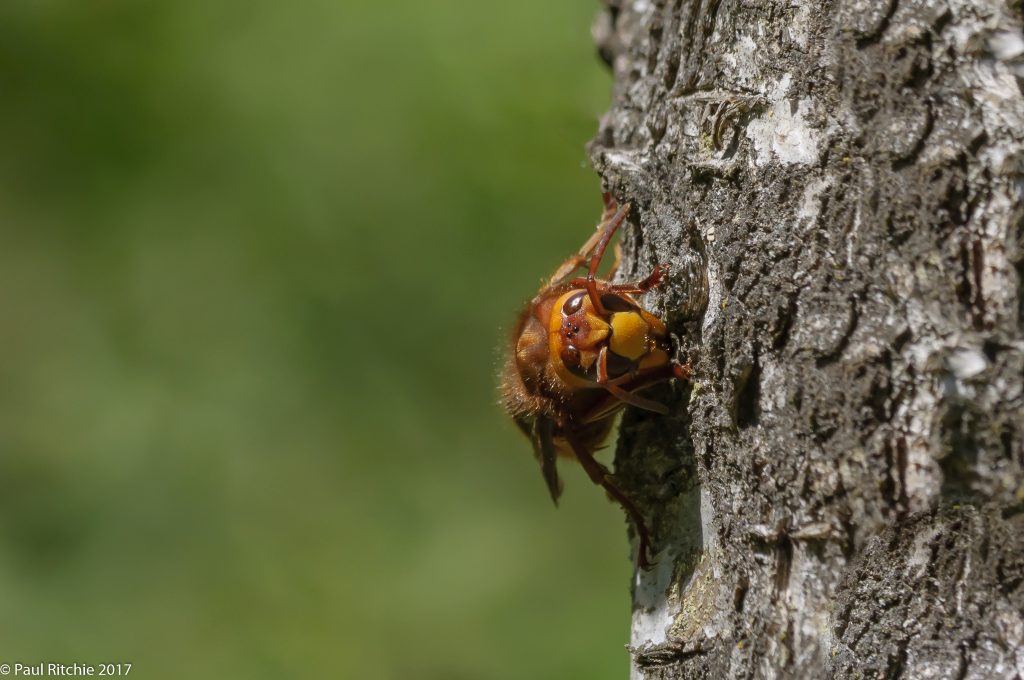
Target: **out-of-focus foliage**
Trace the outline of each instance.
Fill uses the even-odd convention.
[[[132,662],[139,678],[617,678],[625,676],[629,573],[622,513],[572,469],[560,511],[552,508],[527,443],[495,407],[494,383],[503,331],[545,274],[587,236],[599,212],[599,187],[582,150],[607,100],[609,78],[594,56],[588,29],[598,3],[590,0],[307,2],[172,0],[4,0],[0,7],[0,518],[0,662]]]

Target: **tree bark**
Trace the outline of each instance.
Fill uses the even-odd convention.
[[[636,574],[631,646],[634,678],[774,677],[1024,678],[1024,181],[1024,43],[1020,0],[610,0],[594,27],[598,47],[615,71],[614,99],[589,152],[608,190],[634,204],[633,223],[624,236],[621,278],[641,278],[658,262],[669,264],[670,280],[644,302],[665,318],[694,369],[693,385],[667,385],[659,396],[674,407],[669,417],[631,411],[624,417],[616,458],[617,477],[644,510],[654,535],[657,565]]]

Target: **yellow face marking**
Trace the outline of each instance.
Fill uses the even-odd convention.
[[[593,314],[586,314],[586,321],[589,325],[590,330],[586,337],[580,337],[577,343],[581,348],[597,346],[601,341],[606,339],[611,331],[609,325],[601,318]]]
[[[561,357],[562,350],[570,344],[579,352],[579,366],[586,371],[592,369],[598,357],[598,350],[611,333],[611,328],[605,320],[595,314],[589,297],[583,297],[577,313],[573,315],[579,328],[578,334],[571,338],[563,337],[563,330],[566,319],[562,313],[563,307],[570,298],[580,293],[579,288],[567,292],[558,298],[553,305],[548,322],[548,349],[550,358],[549,365],[566,385],[578,387],[594,387],[593,380],[577,375],[567,368]]]
[[[611,325],[612,331],[609,345],[612,351],[619,355],[631,360],[637,360],[646,353],[648,345],[648,325],[637,312],[631,311],[627,312],[616,312],[611,315]]]
[[[666,352],[660,349],[655,349],[647,354],[639,363],[640,370],[658,367],[669,363],[669,358]]]

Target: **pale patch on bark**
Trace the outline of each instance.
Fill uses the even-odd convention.
[[[800,99],[794,103],[787,97],[791,84],[791,74],[784,74],[768,97],[773,106],[766,115],[750,122],[745,133],[752,142],[756,151],[756,164],[763,167],[774,160],[787,164],[809,164],[817,160],[819,144],[819,134],[805,121],[812,108],[812,101],[807,98]]]

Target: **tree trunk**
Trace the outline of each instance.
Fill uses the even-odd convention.
[[[646,296],[646,304],[665,318],[694,369],[693,385],[666,386],[660,398],[676,407],[667,417],[630,411],[622,425],[615,466],[622,485],[640,503],[653,531],[657,564],[635,579],[631,650],[635,678],[774,677],[1024,678],[1024,207],[1024,43],[1020,0],[612,0],[594,25],[598,47],[615,69],[614,99],[590,151],[608,190],[634,204],[634,227],[626,230],[621,277],[641,278],[659,261],[670,265],[669,283]]]

